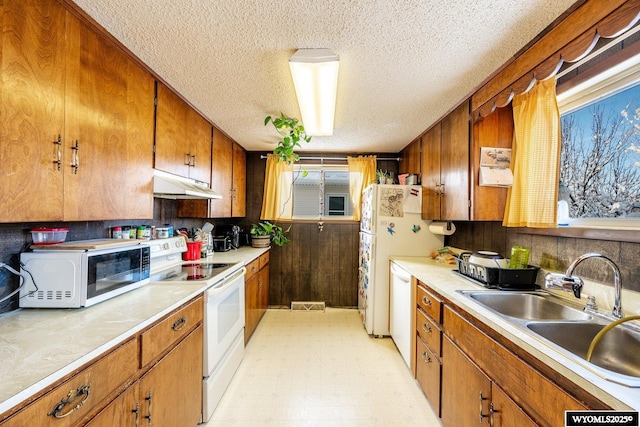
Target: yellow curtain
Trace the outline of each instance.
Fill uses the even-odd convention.
[[[376,179],[376,170],[377,164],[375,155],[371,156],[347,157],[350,183],[350,196],[354,210],[353,213],[354,220],[359,221],[361,217],[361,205],[362,191],[370,184],[375,183]]]
[[[289,163],[281,161],[273,154],[268,154],[267,156],[261,217],[262,220],[278,221],[279,220],[292,220],[293,204],[292,198],[293,186],[293,162]]]
[[[561,142],[560,117],[555,93],[556,79],[554,77],[544,81],[537,82],[529,92],[513,97],[514,135],[512,161],[512,166],[514,177],[513,184],[508,193],[503,225],[509,227],[524,227],[551,228],[557,226],[557,195],[559,183],[559,165]]]

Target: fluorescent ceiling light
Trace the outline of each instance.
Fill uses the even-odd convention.
[[[333,134],[333,129],[335,110],[339,61],[339,56],[327,49],[300,49],[289,58],[289,63],[304,127],[307,134],[313,136],[324,136]]]

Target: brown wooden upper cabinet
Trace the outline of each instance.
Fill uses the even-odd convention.
[[[469,102],[465,101],[442,120],[427,131],[422,137],[422,154],[421,159],[423,196],[422,211],[422,218],[428,220],[469,220],[469,135]]]
[[[174,92],[165,85],[158,81],[157,88],[155,159],[155,168],[164,171],[211,184],[212,125]]]
[[[421,140],[422,139],[418,138],[402,150],[400,157],[399,168],[399,173],[415,174],[420,176],[421,172]]]
[[[246,213],[246,152],[243,147],[238,144],[216,128],[214,128],[212,157],[211,180],[211,188],[222,196],[222,199],[202,200],[181,200],[177,202],[177,217],[216,218],[245,217]]]
[[[3,3],[1,64],[2,80],[0,87],[3,109],[0,130],[2,168],[0,186],[0,222],[10,222],[98,220],[153,217],[153,77],[129,58],[124,51],[69,12],[56,0],[8,0]]]
[[[472,199],[471,220],[480,221],[499,221],[503,220],[508,188],[480,186],[479,181],[480,155],[482,147],[494,147],[511,148],[514,128],[512,108],[510,104],[503,108],[498,108],[489,115],[476,121],[473,126],[472,133],[472,153],[471,157]]]

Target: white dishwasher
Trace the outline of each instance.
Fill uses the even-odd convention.
[[[411,356],[410,352],[411,344],[411,318],[413,311],[411,305],[411,276],[408,272],[392,262],[390,270],[390,333],[395,344],[409,368],[411,365]]]

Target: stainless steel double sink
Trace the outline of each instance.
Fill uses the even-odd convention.
[[[477,291],[457,291],[472,301],[500,315],[503,319],[515,325],[531,336],[553,347],[567,357],[607,380],[631,387],[640,387],[640,329],[620,325],[608,331],[596,346],[589,362],[585,359],[591,342],[598,332],[613,320],[599,314],[586,312],[578,305],[545,291],[505,291],[479,290]]]

